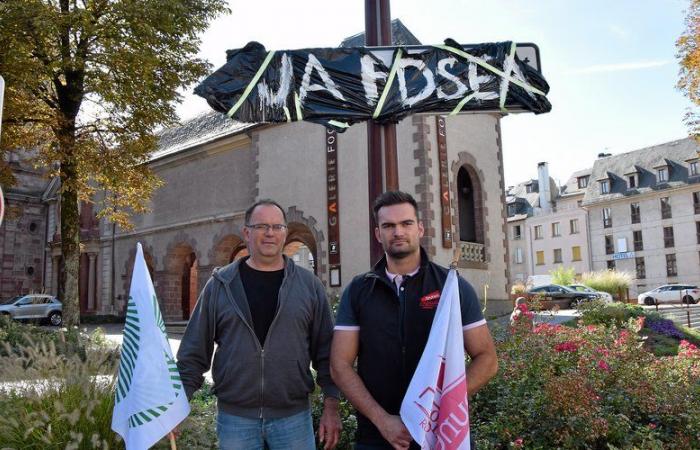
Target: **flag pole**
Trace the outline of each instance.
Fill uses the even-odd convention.
[[[170,444],[171,450],[177,450],[176,442],[174,433],[172,432],[171,431],[168,435],[170,440]]]
[[[458,242],[457,242],[455,248],[453,252],[453,258],[450,264],[449,268],[452,269],[457,269],[459,260],[460,260],[461,254],[461,248]]]

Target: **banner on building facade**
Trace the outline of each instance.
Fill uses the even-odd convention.
[[[338,135],[335,130],[328,128],[325,134],[326,164],[327,198],[328,238],[329,283],[331,287],[338,287],[341,285],[340,262],[340,234],[339,211],[338,186]]]
[[[449,182],[448,165],[445,116],[436,116],[436,125],[437,131],[436,135],[438,151],[438,159],[440,190],[442,247],[444,248],[451,249],[453,245],[452,230],[451,205],[450,198]]]
[[[380,123],[395,123],[410,114],[421,113],[457,114],[461,112],[490,111],[546,113],[552,108],[546,97],[549,87],[546,81],[528,55],[523,62],[518,56],[518,44],[512,42],[488,43],[463,46],[448,38],[444,45],[426,46],[334,48],[269,51],[260,43],[251,42],[243,48],[227,51],[227,62],[195,88],[195,93],[207,100],[211,107],[238,121],[256,123],[278,123],[304,120],[322,124],[341,132],[354,123],[372,119]],[[537,59],[538,51],[530,52]],[[534,44],[523,44],[535,48]]]

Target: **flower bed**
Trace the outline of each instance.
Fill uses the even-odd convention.
[[[575,327],[541,324],[534,327],[527,321],[517,321],[506,339],[497,344],[500,366],[497,377],[471,400],[472,426],[479,448],[671,448],[688,449],[700,447],[700,352],[695,345],[686,341],[680,343],[678,357],[657,357],[644,348],[638,334],[644,322],[633,317],[626,321],[623,327],[581,324]]]

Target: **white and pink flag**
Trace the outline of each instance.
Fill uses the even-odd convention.
[[[401,406],[400,413],[402,420],[415,441],[424,449],[447,450],[470,449],[470,434],[468,410],[467,387],[458,282],[456,271],[451,268],[443,289],[427,343]]]

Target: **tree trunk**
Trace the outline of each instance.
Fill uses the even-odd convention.
[[[65,274],[64,289],[64,298],[62,298],[64,323],[66,327],[78,326],[80,322],[79,289],[80,236],[79,229],[78,197],[74,187],[74,181],[77,177],[75,163],[71,158],[66,156],[71,154],[71,148],[62,148],[64,157],[61,163],[61,179],[62,183],[61,204],[61,249],[63,257]],[[74,145],[74,137],[70,136],[60,144],[68,146]]]

